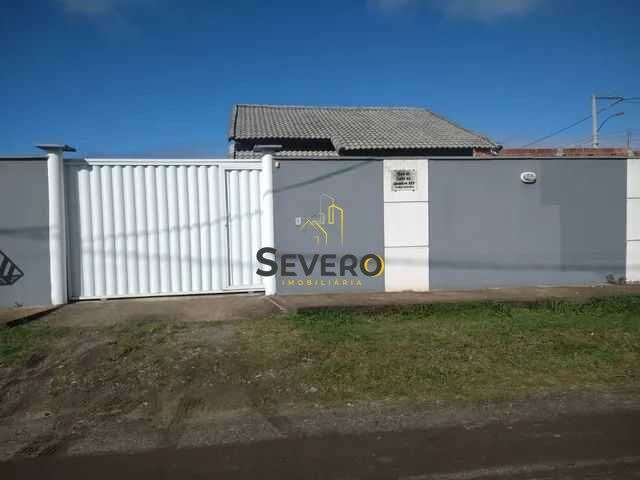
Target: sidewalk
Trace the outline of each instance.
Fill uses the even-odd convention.
[[[390,306],[413,305],[436,303],[449,303],[487,301],[504,302],[531,302],[549,300],[555,300],[586,301],[593,298],[628,295],[640,295],[640,285],[604,285],[602,286],[549,287],[502,288],[471,290],[457,290],[421,292],[375,293],[357,293],[293,295],[272,297],[274,301],[287,312],[299,312],[333,308],[376,309]]]
[[[47,314],[60,307],[49,305],[47,306],[17,307],[11,308],[0,308],[0,328],[11,327],[25,323]]]
[[[585,301],[592,298],[625,295],[640,295],[640,285],[621,286],[609,285],[606,286],[501,288],[492,289],[422,292],[313,294],[266,297],[259,294],[229,294],[121,299],[79,302],[57,307],[29,307],[0,309],[0,327],[18,325],[45,315],[48,320],[59,326],[103,326],[126,322],[139,318],[149,318],[153,317],[201,322],[215,322],[263,317],[276,313],[290,313],[335,308],[364,309],[378,309],[391,306],[486,301],[509,302],[531,302],[549,300]]]

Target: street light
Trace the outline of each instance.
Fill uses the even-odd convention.
[[[624,115],[624,112],[620,111],[622,112],[619,112],[612,114],[605,119],[600,125],[597,129],[598,133],[599,132],[606,122],[612,118],[615,117]]]
[[[598,128],[598,113],[610,108],[619,103],[629,101],[635,101],[640,100],[640,97],[607,96],[592,95],[591,99],[592,101],[592,113],[591,117],[592,121],[592,147],[596,149],[599,145],[598,132],[604,123],[604,121]],[[609,100],[611,103],[602,109],[598,110],[597,105],[597,100]],[[612,116],[618,116],[617,114]],[[623,113],[618,114],[622,115]]]
[[[592,147],[595,148],[599,147],[599,143],[598,134],[599,128],[597,127],[598,123],[598,117],[597,100],[609,100],[614,101],[607,108],[624,101],[624,97],[618,96],[601,96],[593,95],[592,98]]]

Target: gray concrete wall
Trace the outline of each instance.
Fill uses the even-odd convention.
[[[433,160],[429,162],[430,231],[430,289],[457,289],[508,286],[592,284],[603,283],[608,273],[620,277],[625,275],[626,160],[606,159],[484,160]],[[528,185],[521,182],[520,173],[531,170],[537,174],[537,183]]]
[[[303,254],[309,263],[313,254],[335,254],[339,257],[345,254],[352,254],[358,257],[371,253],[384,256],[384,227],[382,161],[370,160],[365,161],[281,160],[279,168],[274,168],[275,245],[278,250],[278,262],[282,253]],[[378,291],[384,291],[384,275],[373,277],[364,276],[357,270],[358,276],[354,277],[348,271],[344,277],[321,276],[316,267],[316,273],[308,277],[304,275],[298,262],[293,271],[298,275],[284,278],[279,270],[277,278],[277,293],[304,293]],[[297,218],[301,224],[325,211],[330,202],[323,194],[334,197],[337,205],[344,209],[344,235],[341,243],[337,224],[322,226],[327,230],[328,240],[325,245],[322,233],[309,224],[304,228],[296,223]],[[305,285],[297,285],[300,279]],[[307,284],[306,280],[311,280],[312,285]]]
[[[18,305],[40,305],[49,304],[51,288],[49,270],[48,213],[47,165],[45,160],[10,160],[2,159],[0,163],[0,250],[24,274],[11,285],[6,285],[0,279],[0,307],[10,307]],[[10,265],[6,263],[2,266],[3,259],[0,258],[0,275],[6,279],[7,274],[20,275],[18,270],[10,270]]]

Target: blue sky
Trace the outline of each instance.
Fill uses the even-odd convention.
[[[425,106],[509,146],[521,146],[588,115],[592,92],[640,97],[640,35],[636,32],[640,3],[635,0],[604,1],[500,0],[328,0],[322,1],[268,0],[193,1],[183,0],[7,0],[0,7],[0,154],[32,153],[35,142],[63,142],[75,145],[83,154],[192,155],[225,155],[229,114],[233,103]],[[606,113],[625,112],[624,116],[611,119],[602,130],[604,144],[624,145],[628,128],[633,132],[633,144],[640,149],[640,103],[628,103]],[[588,142],[591,128],[589,121],[536,146],[565,146]]]

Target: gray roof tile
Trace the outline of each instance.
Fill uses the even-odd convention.
[[[232,111],[229,140],[308,139],[326,139],[331,141],[338,152],[344,152],[371,149],[496,148],[497,144],[488,138],[463,128],[444,118],[424,108],[395,107],[324,107],[253,105],[238,104]]]
[[[322,158],[327,157],[338,157],[338,153],[334,150],[327,151],[313,150],[281,150],[276,153],[277,157],[290,157],[296,159],[303,159],[309,157],[313,158],[318,157]],[[244,159],[260,159],[264,154],[259,152],[255,152],[251,150],[236,150],[235,154],[235,158]]]

